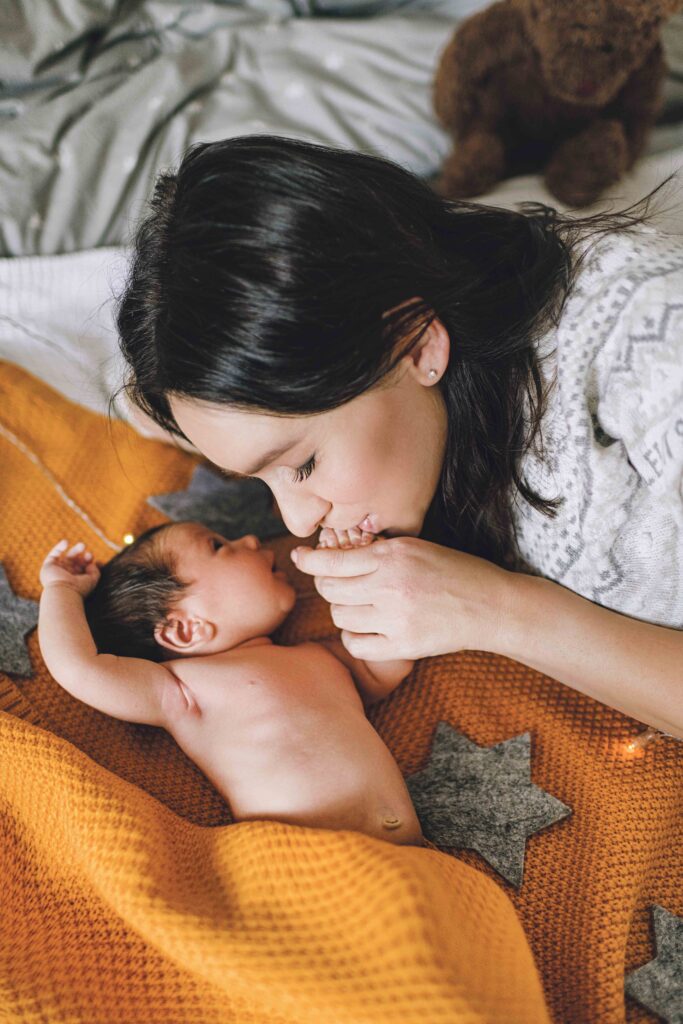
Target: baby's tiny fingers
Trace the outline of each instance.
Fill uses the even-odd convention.
[[[69,550],[67,555],[71,556],[80,552],[85,548],[84,542],[78,542],[72,546]]]
[[[52,558],[57,557],[63,553],[68,546],[68,541],[65,539],[63,539],[54,546],[50,551],[46,557],[46,560]]]
[[[337,545],[337,538],[335,532],[331,529],[327,527],[323,527],[320,532],[318,541],[318,545],[323,548],[336,547]]]

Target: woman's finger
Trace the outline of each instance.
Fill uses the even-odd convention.
[[[339,605],[332,604],[329,609],[333,622],[338,628],[355,633],[373,633],[376,627],[376,609],[371,605],[348,606],[343,604]]]
[[[396,652],[385,635],[381,634],[361,634],[342,630],[341,635],[341,640],[345,648],[353,657],[367,661],[375,661],[390,660],[396,658]]]
[[[347,577],[364,575],[375,571],[377,567],[377,557],[374,551],[374,544],[362,547],[347,549],[313,549],[306,547],[299,547],[294,549],[291,554],[292,559],[301,571],[310,575],[319,576]]]
[[[356,606],[372,604],[369,592],[369,579],[373,578],[372,574],[355,577],[314,577],[314,584],[317,591],[325,600],[332,604]]]

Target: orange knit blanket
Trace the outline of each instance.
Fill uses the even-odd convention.
[[[655,1019],[624,994],[624,974],[654,957],[649,908],[653,902],[683,913],[683,745],[663,737],[636,757],[625,750],[642,725],[514,662],[475,652],[425,660],[391,698],[373,710],[372,720],[407,776],[425,766],[437,721],[445,720],[478,744],[488,746],[529,731],[532,781],[573,809],[572,815],[528,839],[523,884],[516,892],[473,851],[400,848],[362,835],[256,822],[233,825],[224,801],[163,730],[114,720],[75,700],[52,680],[41,662],[35,630],[28,639],[33,678],[0,676],[0,1021],[66,1024],[460,1024],[614,1024]],[[112,554],[97,532],[117,541],[165,519],[146,498],[186,486],[198,460],[75,407],[14,365],[0,364],[0,560],[17,595],[38,600],[38,568],[47,549],[62,537],[85,539],[100,560]],[[307,578],[297,577],[300,598],[279,639],[290,642],[332,634],[330,616]],[[289,572],[289,539],[272,544]]]

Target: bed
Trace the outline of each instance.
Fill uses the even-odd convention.
[[[0,255],[0,660],[0,880],[0,1020],[73,1024],[235,1022],[239,1024],[409,1024],[593,1024],[680,1019],[680,916],[683,912],[682,745],[664,736],[640,751],[630,746],[644,726],[516,663],[475,651],[426,660],[370,717],[409,780],[428,770],[439,743],[450,744],[455,807],[462,764],[478,764],[485,792],[494,766],[507,765],[508,800],[480,803],[479,840],[456,830],[429,849],[399,849],[365,836],[258,822],[232,824],[228,806],[165,732],[110,719],[73,699],[52,680],[42,663],[33,623],[41,556],[60,536],[84,536],[99,558],[107,558],[125,539],[175,514],[167,495],[188,495],[206,469],[196,454],[158,441],[120,397],[105,418],[122,373],[113,323],[114,298],[123,285],[130,234],[158,169],[174,165],[190,142],[252,132],[270,132],[383,154],[431,179],[450,144],[430,111],[429,87],[436,59],[456,23],[482,2],[263,0],[249,3],[89,0],[49,0],[36,12],[17,0],[0,11]],[[675,20],[665,36],[670,65],[665,111],[644,158],[610,200],[625,206],[683,164],[683,30]],[[332,634],[330,615],[307,580],[293,576],[300,598],[280,637],[285,643]],[[504,205],[548,197],[537,177],[505,181],[483,200]],[[270,530],[268,542],[288,572],[290,539]],[[662,226],[683,231],[674,188]],[[655,1002],[661,970],[673,1003]]]

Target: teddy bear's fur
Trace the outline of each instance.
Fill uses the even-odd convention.
[[[560,201],[571,206],[587,206],[629,169],[641,152],[659,110],[665,66],[659,35],[662,20],[683,5],[683,0],[502,0],[462,22],[443,53],[434,83],[434,107],[441,121],[455,138],[455,148],[445,162],[437,189],[452,198],[481,194],[505,176],[543,169],[548,188]]]

